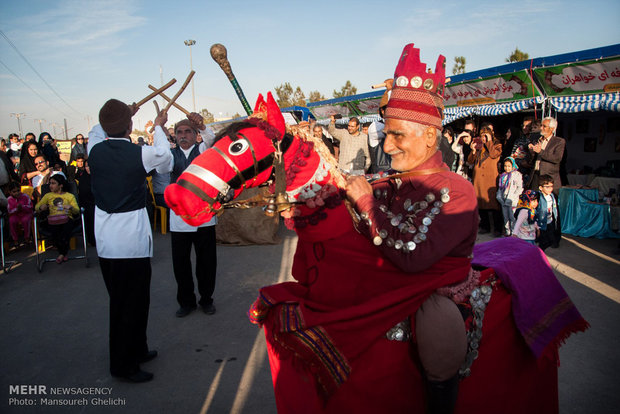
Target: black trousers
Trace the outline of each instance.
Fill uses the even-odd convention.
[[[70,241],[72,233],[75,228],[78,224],[78,220],[70,219],[67,223],[55,225],[46,222],[42,223],[42,228],[51,234],[51,239],[52,243],[58,250],[59,254],[63,255],[67,255],[70,245]]]
[[[110,299],[110,329],[109,336],[110,358],[110,371],[112,375],[125,375],[135,373],[139,368],[139,361],[148,351],[146,332],[147,328],[150,300],[150,292],[151,270],[150,258],[116,259],[99,258],[101,270]]]
[[[561,225],[558,217],[556,221],[555,218],[552,222],[547,224],[547,228],[545,230],[541,230],[539,236],[537,240],[540,249],[544,251],[547,248],[551,246],[558,246],[561,239]]]
[[[491,224],[489,218],[490,213],[493,220],[493,230],[496,232],[503,232],[504,227],[503,222],[503,216],[501,210],[489,209],[479,209],[480,221],[479,225],[482,230],[491,231]]]
[[[83,206],[85,211],[84,212],[85,225],[86,235],[86,239],[88,243],[92,246],[96,245],[94,226],[95,208],[95,204],[84,204]]]
[[[539,182],[540,172],[537,170],[533,170],[528,184],[524,186],[525,188],[523,189],[528,189],[537,191],[538,193],[539,189]]]
[[[191,250],[193,244],[196,257],[196,277],[200,299],[199,304],[204,307],[213,303],[212,297],[215,287],[217,263],[216,245],[215,226],[200,227],[194,232],[171,232],[171,238],[173,269],[178,288],[177,293],[177,301],[181,307],[196,307],[196,296],[194,292],[194,286],[192,273]]]

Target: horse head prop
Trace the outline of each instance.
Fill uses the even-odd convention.
[[[333,202],[336,197],[336,185],[342,187],[344,180],[334,167],[335,161],[319,139],[315,139],[294,127],[287,128],[277,103],[269,92],[266,102],[260,94],[252,116],[243,121],[232,124],[219,134],[214,145],[202,153],[181,175],[175,184],[169,185],[165,191],[165,200],[172,210],[190,225],[197,226],[209,220],[224,209],[233,205],[233,201],[246,189],[268,183],[275,196],[264,203],[267,212],[283,211],[296,203],[303,203],[305,208],[316,208]],[[303,226],[305,222],[299,218],[294,222]],[[297,210],[295,215],[300,216],[301,212]]]

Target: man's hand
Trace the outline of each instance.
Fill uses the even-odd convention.
[[[187,117],[187,118],[197,130],[205,130],[204,120],[202,116],[198,113],[192,112]]]
[[[348,199],[353,203],[354,203],[361,197],[367,194],[372,194],[372,186],[368,182],[363,176],[348,176],[347,179],[346,194]]]
[[[465,131],[458,134],[457,138],[457,142],[461,140],[462,138],[469,137],[470,141],[471,139],[471,135],[467,132]]]
[[[159,126],[164,129],[165,129],[165,125],[167,121],[168,117],[167,118],[167,113],[161,110],[153,122],[155,126]]]

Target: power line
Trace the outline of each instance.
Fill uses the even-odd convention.
[[[68,116],[63,112],[48,101],[43,97],[35,90],[21,78],[7,66],[4,62],[0,60],[0,64],[1,64],[14,76],[19,80],[34,93],[42,100],[46,103],[51,107],[61,113],[64,117],[68,118],[72,117]]]
[[[28,65],[35,73],[48,87],[56,96],[72,110],[79,115],[84,116],[74,108],[60,96],[52,86],[45,80],[28,60],[18,49],[8,37],[4,33],[1,29],[0,31],[0,35],[2,35],[9,44],[20,56]]]

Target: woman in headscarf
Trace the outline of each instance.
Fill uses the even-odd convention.
[[[31,179],[35,176],[39,174],[34,161],[35,157],[40,153],[39,147],[35,141],[31,140],[24,143],[21,153],[18,174],[22,185],[31,185]]]
[[[480,218],[480,228],[479,233],[482,234],[490,232],[490,226],[489,213],[491,213],[493,218],[495,236],[501,236],[503,227],[502,218],[499,204],[496,198],[498,173],[497,163],[502,151],[502,145],[494,136],[493,131],[487,127],[482,127],[480,133],[480,138],[474,139],[470,142],[471,152],[468,158],[468,163],[473,164],[473,184],[477,195]]]
[[[42,132],[39,137],[39,147],[41,148],[41,152],[45,155],[50,166],[52,166],[58,162],[62,162],[58,150],[51,135],[47,132]]]
[[[73,162],[77,159],[78,155],[83,155],[86,160],[87,156],[87,148],[83,134],[77,134],[75,140],[75,145],[72,147],[71,152],[69,163]]]

